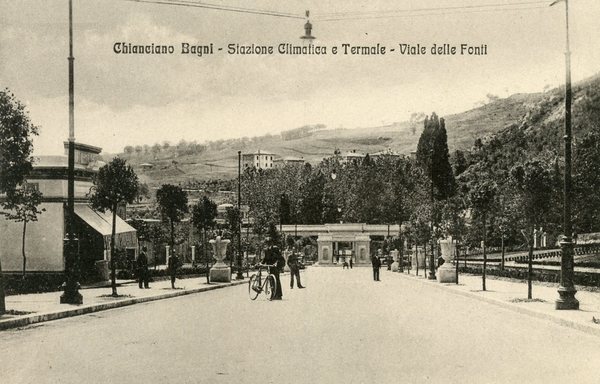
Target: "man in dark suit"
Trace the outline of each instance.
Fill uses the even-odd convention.
[[[171,280],[171,283],[172,289],[175,289],[176,274],[177,270],[180,266],[180,261],[176,254],[174,250],[171,250],[171,255],[168,260],[168,268]]]
[[[372,261],[373,275],[374,281],[380,281],[379,276],[379,271],[381,266],[381,262],[377,254],[374,254],[372,257]]]
[[[300,277],[300,270],[299,265],[298,256],[295,252],[291,252],[293,253],[289,255],[287,263],[290,269],[290,274],[291,278],[290,285],[290,289],[293,289],[294,283],[294,278],[296,278],[297,286],[299,289],[306,288],[301,284]]]
[[[280,279],[280,273],[283,269],[285,265],[285,260],[282,255],[280,249],[275,245],[270,245],[265,251],[265,256],[263,262],[269,265],[276,265],[270,268],[270,272],[275,276],[276,284],[276,289],[275,293],[274,300],[282,300],[282,289]]]
[[[137,263],[137,270],[139,286],[140,289],[145,288],[149,288],[149,280],[148,261],[146,253],[147,249],[145,246],[141,248],[143,249],[138,256]]]

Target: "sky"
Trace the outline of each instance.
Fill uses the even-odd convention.
[[[442,116],[471,109],[490,95],[505,97],[515,93],[538,92],[564,84],[565,17],[564,2],[549,8],[550,1],[520,0],[369,0],[244,1],[238,0],[208,0],[204,3],[281,12],[300,16],[292,18],[121,0],[74,0],[75,140],[101,147],[108,153],[121,152],[124,146],[196,140],[203,141],[276,133],[308,124],[324,124],[332,128],[368,127],[408,120],[412,113],[436,113]],[[0,87],[9,89],[25,104],[33,123],[40,127],[40,135],[34,140],[36,155],[62,154],[62,142],[68,138],[68,0],[12,0],[0,2]],[[570,22],[573,81],[595,75],[600,69],[600,1],[594,0],[570,0]],[[305,9],[309,10],[316,46],[327,46],[327,55],[230,55],[225,52],[228,44],[277,45],[281,43],[302,44]],[[112,48],[118,43],[174,45],[174,55],[117,55]],[[487,55],[434,56],[428,52],[433,44],[487,46]],[[370,56],[331,54],[331,47],[347,43],[356,46],[386,45],[387,54]],[[180,45],[185,42],[195,45],[213,44],[214,55],[180,55]],[[420,44],[429,50],[426,55],[400,55],[399,44]],[[493,12],[481,5],[496,5]],[[181,0],[189,5],[200,0]],[[436,11],[415,11],[433,7]]]

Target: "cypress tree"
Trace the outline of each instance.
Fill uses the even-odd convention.
[[[447,142],[447,135],[444,118],[439,119],[439,124],[435,132],[433,146],[433,179],[437,200],[444,200],[454,195],[455,185],[455,181],[453,171],[449,159],[449,152]]]
[[[449,154],[447,142],[447,133],[444,118],[439,118],[434,112],[430,116],[425,118],[424,123],[424,129],[419,140],[417,150],[417,161],[424,171],[433,181],[435,191],[433,196],[438,200],[443,200],[454,195],[455,187],[455,179],[449,159]]]

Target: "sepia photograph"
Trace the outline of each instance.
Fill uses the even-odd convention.
[[[0,354],[2,383],[332,383],[600,383],[600,3],[596,0],[103,0],[8,0],[0,2]]]

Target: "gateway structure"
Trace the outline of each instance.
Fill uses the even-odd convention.
[[[371,236],[388,237],[397,235],[400,230],[400,225],[350,223],[342,224],[304,225],[281,225],[281,232],[293,236],[317,237],[318,249],[318,265],[323,266],[335,265],[339,262],[348,261],[351,257],[355,265],[370,265],[371,261],[370,257],[371,253]]]

